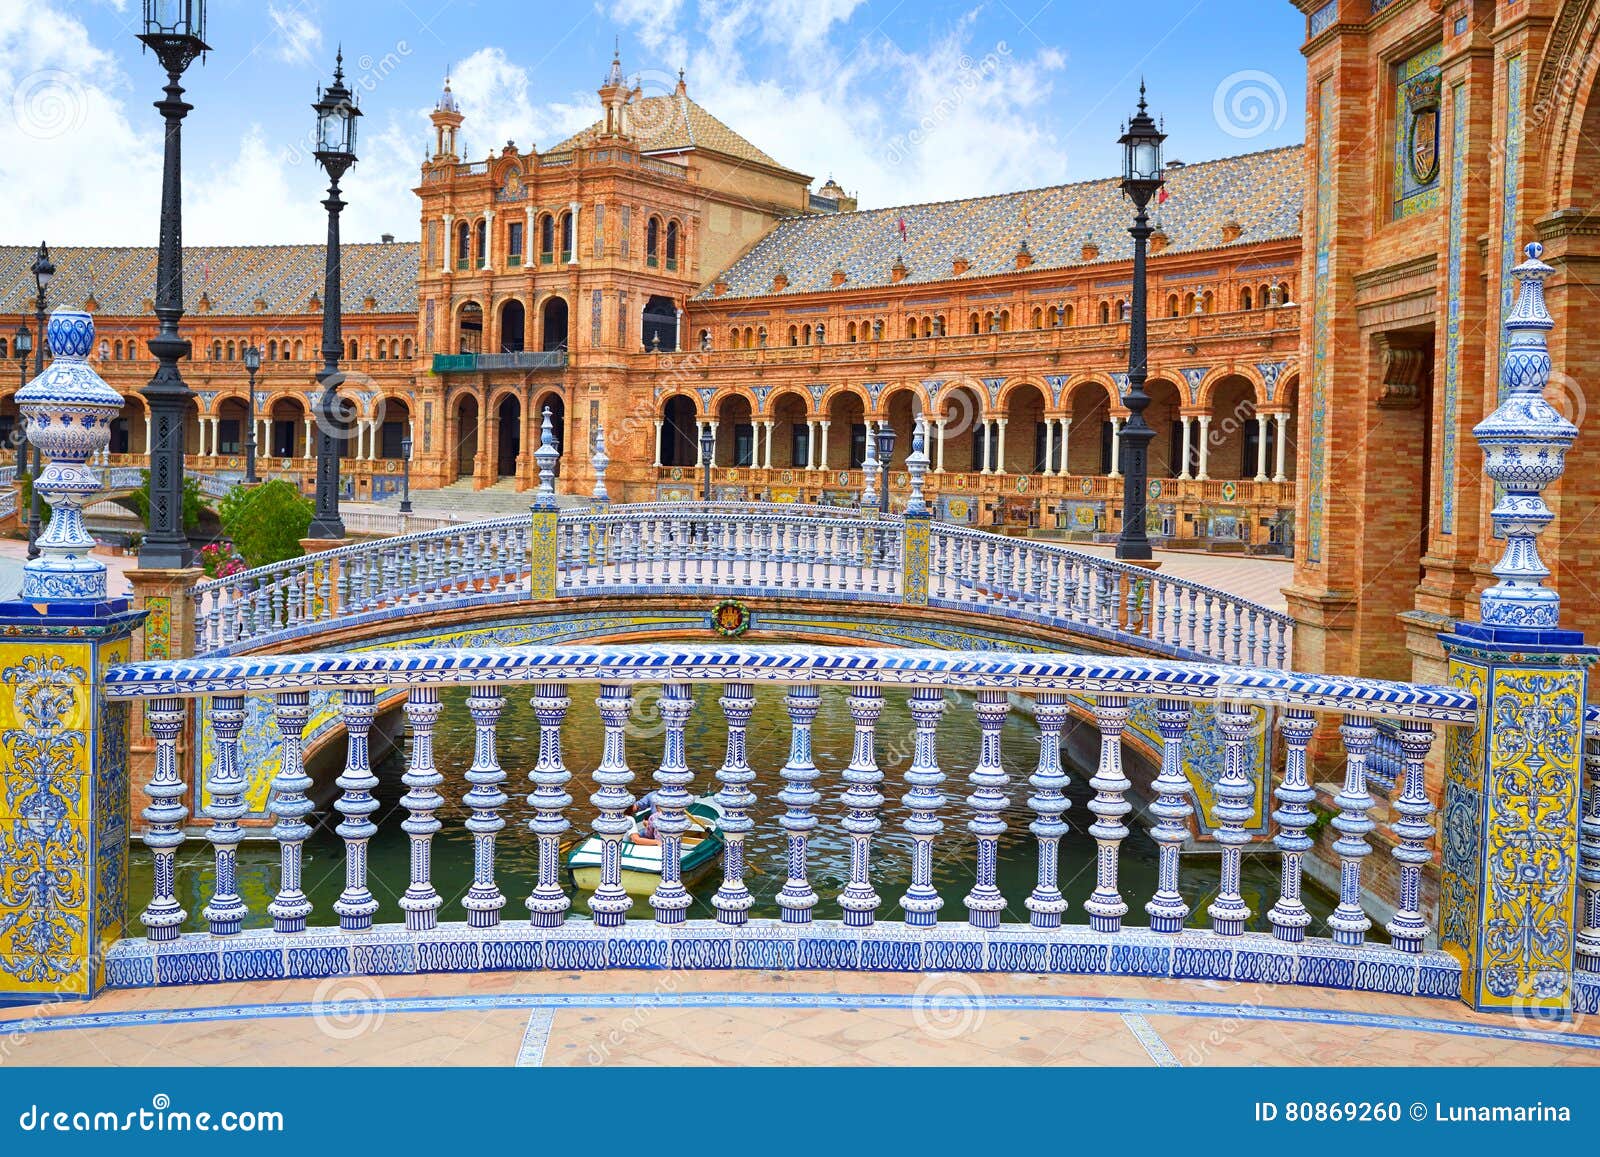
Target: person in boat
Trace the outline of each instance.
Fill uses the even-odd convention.
[[[629,838],[632,842],[642,845],[656,845],[660,843],[654,820],[654,790],[643,795],[629,811],[636,817],[636,825]]]

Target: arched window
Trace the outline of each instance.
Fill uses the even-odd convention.
[[[303,360],[303,343],[299,340],[295,340],[293,347],[293,359],[297,361]]]
[[[487,239],[487,221],[480,219],[474,224],[474,244],[473,249],[474,267],[481,268],[486,267]]]
[[[539,225],[540,235],[540,260],[542,264],[549,264],[554,262],[555,232],[555,224],[554,219],[549,213],[541,216]]]
[[[130,360],[137,360],[138,354],[138,344],[136,340],[130,340],[127,344],[127,358]]]
[[[377,344],[377,360],[387,360],[387,343],[381,340]]]
[[[676,219],[668,222],[666,232],[666,269],[671,270],[676,270],[678,266],[679,230],[679,225]]]
[[[973,335],[977,335],[981,333],[981,321],[980,316],[976,313],[972,313],[970,316],[969,332]]]
[[[1200,311],[1204,313],[1209,313],[1213,312],[1214,299],[1211,291],[1205,291],[1200,300]]]
[[[470,237],[471,231],[467,222],[460,222],[456,229],[456,261],[457,269],[464,270],[470,266]]]
[[[226,360],[231,362],[236,360],[236,347],[233,341],[226,342]]]
[[[801,344],[808,346],[812,344],[812,328],[810,324],[807,324],[802,327],[802,333]]]
[[[1253,307],[1253,301],[1252,292],[1249,287],[1244,287],[1241,293],[1240,304],[1239,308],[1244,311],[1250,311]]]
[[[211,360],[216,361],[222,360],[223,352],[223,347],[220,340],[214,340],[212,345],[211,356]]]
[[[646,262],[648,266],[655,267],[659,265],[659,257],[661,225],[660,218],[652,217],[647,220],[646,233]]]
[[[934,336],[939,337],[944,337],[946,330],[946,320],[943,314],[934,316]]]
[[[1011,327],[1011,318],[1009,310],[1002,310],[999,316],[999,328],[1001,332],[1009,332]]]
[[[1099,321],[1101,325],[1109,324],[1111,313],[1110,302],[1102,301],[1099,306]]]
[[[278,345],[277,340],[273,339],[268,342],[266,357],[267,360],[272,361],[278,360]]]
[[[414,355],[414,345],[412,339],[408,338],[403,341],[403,355],[405,359],[411,359]]]
[[[1170,294],[1168,298],[1168,317],[1176,317],[1180,315],[1180,302],[1177,294]]]
[[[799,345],[798,326],[791,325],[788,331],[788,343],[791,347]]]
[[[1035,307],[1032,312],[1032,327],[1037,330],[1044,328],[1044,314],[1041,308]]]
[[[347,355],[348,359],[353,361],[359,359],[358,342],[352,338],[348,343]]]
[[[573,257],[575,244],[573,218],[570,211],[562,214],[560,223],[561,241],[561,262],[565,264],[571,262]]]
[[[110,358],[110,345],[108,340],[103,339],[99,342],[98,349],[98,356],[101,361],[108,361]]]
[[[755,342],[755,334],[752,327],[746,327],[744,331],[744,348],[748,349],[754,348]]]
[[[1074,325],[1074,316],[1075,312],[1073,306],[1069,304],[1064,307],[1064,319],[1063,324],[1069,326]]]
[[[1283,282],[1279,284],[1280,300],[1281,304],[1288,304],[1292,302],[1289,284],[1288,282]]]
[[[119,361],[123,360],[123,342],[119,339],[114,343],[113,350],[113,359]],[[3,356],[3,352],[0,352],[0,356]]]
[[[986,333],[993,332],[996,327],[995,314],[991,311],[986,311],[983,316],[982,323],[982,332]]]

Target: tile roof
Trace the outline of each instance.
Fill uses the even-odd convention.
[[[1025,237],[1036,269],[1085,265],[1081,250],[1089,238],[1098,246],[1100,263],[1132,259],[1131,208],[1120,191],[1118,177],[963,200],[793,218],[780,223],[716,279],[728,283],[721,299],[773,295],[773,280],[780,267],[789,283],[777,296],[830,290],[834,269],[842,267],[848,276],[841,289],[888,285],[896,258],[902,256],[908,271],[902,284],[951,279],[957,255],[971,262],[964,279],[1014,272],[1019,245]],[[1294,146],[1191,165],[1167,172],[1168,200],[1151,211],[1168,236],[1167,253],[1224,247],[1222,225],[1235,220],[1243,232],[1229,247],[1298,237],[1303,196],[1303,146]],[[697,297],[713,300],[709,284]],[[898,223],[906,222],[903,242]]]
[[[207,295],[212,314],[233,315],[255,314],[258,295],[265,301],[265,312],[273,314],[304,312],[312,294],[324,290],[324,245],[186,247],[184,253],[184,303],[186,312],[195,315],[202,292]],[[144,302],[154,296],[157,252],[154,247],[64,247],[50,249],[57,271],[48,293],[53,304],[80,308],[92,292],[102,315],[135,316],[147,313]],[[344,310],[361,314],[366,296],[374,296],[378,313],[416,313],[420,244],[398,243],[345,243],[342,247]],[[35,289],[31,269],[36,246],[0,246],[0,313],[32,313]]]
[[[637,98],[626,106],[630,129],[640,150],[645,152],[701,149],[787,171],[793,172],[718,119],[684,93]],[[604,121],[598,121],[549,149],[546,153],[558,153],[595,145]]]

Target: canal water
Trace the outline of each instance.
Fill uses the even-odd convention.
[[[748,735],[756,827],[747,838],[754,917],[778,917],[776,894],[784,882],[785,834],[777,822],[790,729],[780,690],[759,688]],[[824,688],[814,734],[819,823],[810,840],[811,882],[822,899],[814,911],[818,919],[839,918],[838,895],[848,879],[849,841],[843,828],[842,771],[852,758],[853,728],[845,689]],[[500,762],[507,771],[505,821],[498,843],[497,880],[507,899],[503,921],[527,919],[523,900],[535,882],[537,843],[528,829],[527,774],[538,754],[538,725],[529,701],[532,687],[512,687],[498,729]],[[945,901],[941,919],[964,921],[963,898],[973,885],[975,848],[965,823],[975,814],[964,802],[980,736],[970,696],[951,693],[938,733],[938,754],[946,775],[945,830],[935,842],[934,881]],[[435,740],[436,763],[446,781],[438,790],[451,803],[438,813],[445,826],[433,839],[433,879],[445,901],[440,920],[463,921],[462,898],[471,882],[471,837],[462,824],[469,812],[459,802],[470,788],[464,777],[474,758],[474,733],[463,690],[446,692]],[[900,920],[898,901],[909,881],[913,840],[905,833],[904,773],[913,755],[907,691],[889,690],[878,730],[877,758],[884,772],[882,830],[873,842],[872,879],[883,902],[879,919]],[[1030,915],[1023,902],[1036,882],[1036,843],[1026,826],[1035,816],[1025,805],[1038,754],[1037,728],[1030,717],[1014,709],[1002,730],[1002,759],[1011,780],[999,861],[999,884],[1009,904],[1002,920],[1026,924]],[[397,901],[408,882],[408,838],[401,829],[404,751],[397,747],[377,763],[380,834],[371,841],[369,886],[381,904],[377,922],[403,921]],[[563,734],[566,767],[572,772],[569,843],[587,834],[596,812],[590,803],[603,735],[590,687],[576,693]],[[1084,924],[1082,904],[1095,887],[1095,843],[1088,835],[1091,767],[1073,766],[1064,745],[1070,776],[1069,834],[1062,841],[1060,887],[1072,905],[1064,920]],[[343,886],[343,845],[333,830],[340,817],[330,806],[320,810],[317,830],[305,847],[305,889],[315,905],[312,925],[338,923],[330,908]],[[701,687],[686,735],[689,765],[697,775],[691,794],[716,791],[715,771],[723,763],[726,729],[714,690]],[[639,689],[627,741],[635,797],[650,789],[664,740],[657,687]],[[1157,846],[1136,814],[1121,853],[1121,892],[1130,905],[1127,926],[1146,925],[1143,905],[1156,888]],[[279,882],[276,844],[258,838],[240,845],[240,891],[251,909],[246,927],[271,926],[265,910]],[[202,838],[189,838],[180,853],[178,897],[189,914],[185,930],[204,930],[200,913],[212,888],[211,848]],[[1253,913],[1251,928],[1268,930],[1265,913],[1277,895],[1278,856],[1267,846],[1245,857],[1243,894]],[[1214,853],[1195,853],[1182,859],[1181,889],[1194,911],[1189,922],[1199,928],[1218,884],[1219,860]],[[129,931],[138,934],[137,916],[149,898],[150,854],[135,843],[130,884]],[[715,918],[710,901],[720,881],[720,864],[692,885],[691,918]],[[1305,899],[1318,933],[1336,901],[1307,883]],[[639,898],[629,917],[649,920],[652,910]],[[576,893],[571,915],[587,918],[586,898]]]

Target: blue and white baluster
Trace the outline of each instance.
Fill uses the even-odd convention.
[[[1273,812],[1273,819],[1280,827],[1273,841],[1282,854],[1281,894],[1267,916],[1277,940],[1289,943],[1301,943],[1312,918],[1304,904],[1301,893],[1303,856],[1313,847],[1314,841],[1306,832],[1315,820],[1308,806],[1317,795],[1307,779],[1307,749],[1315,731],[1315,717],[1308,711],[1292,707],[1286,710],[1279,726],[1285,741],[1286,756],[1283,781],[1274,793],[1281,806]]]
[[[560,839],[572,826],[563,813],[573,800],[564,787],[572,777],[564,765],[561,730],[571,703],[562,683],[539,684],[530,702],[540,725],[540,743],[538,760],[529,777],[535,787],[527,800],[535,815],[527,822],[538,843],[537,883],[526,901],[531,926],[553,928],[561,924],[571,903],[560,880]]]
[[[1024,903],[1031,913],[1031,926],[1042,929],[1059,928],[1068,905],[1059,888],[1059,847],[1061,838],[1069,832],[1062,815],[1071,807],[1063,792],[1070,780],[1063,768],[1060,749],[1062,733],[1069,714],[1066,695],[1046,691],[1035,696],[1035,715],[1039,732],[1040,754],[1036,770],[1028,782],[1035,792],[1027,801],[1038,817],[1029,825],[1038,842],[1038,872],[1036,888]]]
[[[1583,776],[1580,789],[1579,862],[1578,871],[1580,916],[1575,944],[1576,967],[1586,971],[1600,971],[1600,739],[1586,732],[1583,750]]]
[[[599,813],[593,822],[593,829],[602,841],[600,882],[590,899],[590,909],[597,927],[619,927],[624,925],[633,901],[621,884],[621,842],[634,825],[627,813],[635,799],[627,789],[634,777],[626,761],[625,738],[633,703],[631,688],[625,684],[603,684],[596,703],[604,730],[602,759],[592,778],[599,786],[590,801]]]
[[[184,840],[183,822],[189,812],[185,804],[187,788],[179,774],[177,746],[187,712],[187,701],[176,698],[150,699],[144,714],[155,742],[153,776],[144,791],[151,801],[140,813],[148,826],[141,838],[152,854],[152,898],[140,916],[148,941],[161,942],[176,940],[187,913],[178,903],[175,893],[175,857]]]
[[[724,879],[712,901],[719,922],[728,925],[744,925],[754,900],[744,880],[746,859],[745,840],[756,824],[747,811],[757,800],[748,786],[756,777],[749,763],[747,745],[747,728],[755,707],[754,686],[748,683],[727,683],[720,701],[727,725],[725,762],[715,775],[723,787],[716,798],[723,811],[721,827],[726,837],[724,853]]]
[[[332,906],[344,931],[369,929],[379,905],[367,885],[368,843],[378,830],[370,818],[379,806],[371,794],[379,781],[370,768],[369,736],[375,713],[375,694],[369,689],[349,689],[341,694],[341,714],[347,733],[347,760],[345,770],[334,782],[343,792],[333,806],[344,818],[335,831],[344,840],[346,857],[345,888]]]
[[[1124,695],[1102,695],[1095,701],[1094,714],[1101,738],[1098,768],[1090,783],[1097,793],[1087,806],[1097,818],[1088,831],[1097,842],[1096,865],[1096,888],[1083,905],[1092,929],[1101,932],[1118,932],[1129,907],[1119,893],[1119,856],[1121,842],[1129,833],[1122,819],[1132,810],[1123,794],[1132,786],[1122,770],[1121,737],[1131,712]]]
[[[1162,760],[1160,772],[1151,787],[1158,797],[1150,808],[1157,821],[1150,834],[1158,844],[1158,890],[1145,905],[1151,931],[1163,933],[1180,932],[1190,910],[1179,889],[1181,849],[1189,836],[1188,821],[1193,811],[1190,801],[1190,784],[1184,773],[1183,749],[1192,719],[1192,706],[1184,700],[1159,700],[1157,706],[1157,727],[1162,739]]]
[[[267,908],[276,932],[293,933],[305,930],[312,906],[302,889],[303,844],[313,830],[307,819],[315,809],[306,792],[314,785],[304,768],[303,732],[310,715],[309,693],[302,691],[279,692],[276,697],[276,721],[280,739],[279,770],[272,782],[271,811],[278,820],[271,831],[280,848],[280,889]]]
[[[1402,725],[1399,738],[1405,762],[1403,789],[1393,805],[1401,817],[1392,825],[1399,842],[1392,855],[1399,864],[1399,906],[1386,927],[1394,947],[1405,952],[1420,953],[1429,928],[1421,913],[1421,870],[1432,858],[1426,842],[1435,834],[1429,819],[1434,809],[1425,789],[1425,763],[1434,738],[1431,725],[1419,722],[1408,722]]]
[[[1346,754],[1346,775],[1343,787],[1333,801],[1342,810],[1330,823],[1341,834],[1332,846],[1340,861],[1340,902],[1327,921],[1335,943],[1347,946],[1361,946],[1371,922],[1361,907],[1361,863],[1371,850],[1364,837],[1375,827],[1368,814],[1375,802],[1366,787],[1366,758],[1376,739],[1376,728],[1372,720],[1348,714],[1340,728]]]
[[[691,824],[686,809],[692,800],[686,788],[694,777],[686,762],[685,728],[693,707],[691,688],[686,684],[666,684],[661,687],[660,710],[665,730],[662,761],[654,777],[656,783],[654,820],[661,842],[661,879],[650,900],[658,924],[682,924],[692,900],[681,878],[682,841]]]
[[[408,931],[421,931],[435,928],[442,899],[431,879],[431,840],[443,825],[435,814],[446,802],[437,789],[445,781],[434,762],[434,730],[441,712],[438,688],[418,686],[410,689],[405,709],[412,735],[410,756],[401,782],[409,789],[399,802],[409,813],[401,826],[408,836],[410,869],[408,888],[399,900]]]
[[[791,721],[791,742],[788,760],[779,773],[786,784],[777,796],[787,809],[779,822],[787,834],[787,879],[777,898],[784,923],[809,923],[818,897],[808,880],[807,849],[808,835],[819,823],[812,809],[822,798],[813,785],[819,774],[813,760],[811,730],[820,706],[820,693],[818,687],[801,685],[793,687],[786,697],[786,705]]]
[[[1217,722],[1224,746],[1223,773],[1212,788],[1216,798],[1213,813],[1218,825],[1213,838],[1222,846],[1218,895],[1207,910],[1215,934],[1227,936],[1242,935],[1251,913],[1241,894],[1243,847],[1251,841],[1246,826],[1254,813],[1255,787],[1249,776],[1248,748],[1257,724],[1256,714],[1247,705],[1223,703],[1218,709]]]
[[[212,899],[202,911],[213,935],[230,935],[240,932],[248,908],[238,893],[237,866],[237,847],[244,835],[239,820],[247,810],[244,798],[245,783],[240,765],[238,740],[245,718],[243,696],[219,695],[212,700],[210,713],[215,737],[215,752],[207,783],[209,799],[203,810],[212,822],[206,834],[215,851],[215,876]]]
[[[497,724],[506,700],[495,686],[478,684],[469,691],[467,705],[475,727],[475,759],[465,778],[471,787],[463,798],[463,805],[472,810],[464,825],[474,838],[474,880],[462,901],[470,927],[485,928],[497,925],[506,900],[495,882],[496,837],[506,824],[497,811],[509,801],[501,786],[506,776],[499,763],[496,747]]]
[[[842,775],[847,787],[841,798],[848,810],[842,824],[851,837],[850,880],[839,898],[844,925],[854,927],[872,926],[881,900],[871,885],[870,868],[872,838],[882,828],[878,812],[885,800],[879,789],[883,776],[877,764],[875,752],[875,730],[884,705],[882,689],[869,685],[853,687],[848,698],[854,726],[853,757]]]
[[[946,707],[943,689],[938,688],[917,688],[912,694],[908,705],[914,723],[914,755],[904,775],[909,788],[902,801],[908,812],[904,827],[913,839],[911,881],[901,900],[907,926],[930,927],[936,924],[943,900],[932,883],[933,841],[945,828],[937,813],[947,800],[939,788],[946,778],[939,766],[936,751],[937,727]]]
[[[974,707],[980,727],[980,748],[978,762],[967,779],[975,790],[965,801],[977,813],[966,826],[976,839],[976,870],[974,887],[965,898],[969,924],[976,928],[997,929],[1006,903],[997,883],[998,841],[1007,829],[1002,814],[1007,804],[1005,789],[1008,781],[1001,759],[1001,730],[1009,712],[1007,692],[987,690],[978,692]]]

